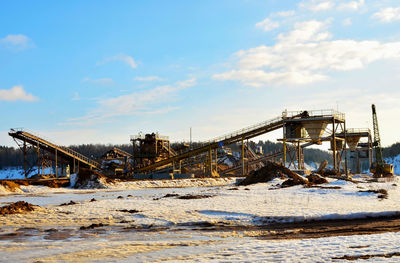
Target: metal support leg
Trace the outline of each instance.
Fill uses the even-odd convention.
[[[40,152],[39,143],[37,143],[37,167],[38,165],[37,170],[38,172],[37,173],[39,177],[40,171]]]
[[[337,163],[336,146],[336,138],[335,127],[336,129],[335,124],[335,120],[336,119],[332,118],[333,129],[332,138],[332,143],[333,159],[334,169],[336,172],[337,168]]]
[[[346,122],[344,122],[344,140],[343,145],[345,153],[345,168],[344,166],[346,177],[348,174],[348,162],[347,164],[348,160],[347,155],[346,144],[347,140],[346,137],[347,139],[346,128]]]
[[[26,142],[24,139],[23,147],[24,163],[24,169],[25,179],[27,179],[27,164],[26,149]]]
[[[218,166],[217,153],[217,149],[218,148],[214,149],[215,159],[215,170],[218,174]]]
[[[242,156],[242,174],[244,177],[245,173],[245,168],[244,153],[244,140],[243,137],[241,142],[242,144],[242,149],[241,154],[242,152],[241,156],[242,154],[241,158]]]
[[[58,167],[57,152],[57,148],[55,151],[55,176],[57,179],[58,175]]]

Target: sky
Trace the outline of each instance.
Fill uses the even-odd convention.
[[[283,111],[334,109],[345,113],[347,128],[372,128],[371,103],[376,105],[382,142],[385,147],[399,141],[400,91],[400,5],[398,1],[348,0],[328,0],[280,1],[276,0],[130,1],[16,1],[0,2],[0,145],[16,146],[8,134],[9,128],[25,128],[63,145],[87,143],[129,143],[129,136],[142,132],[156,132],[169,136],[172,141],[189,141],[191,127],[194,141],[210,139],[281,115]],[[282,131],[277,131],[264,138],[274,140],[282,136]]]

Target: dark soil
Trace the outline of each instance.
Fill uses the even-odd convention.
[[[386,199],[388,198],[388,194],[387,190],[383,189],[380,189],[376,190],[361,190],[358,192],[368,192],[378,194],[378,198],[381,199]]]
[[[321,176],[315,173],[311,174],[306,177],[310,183],[315,184],[321,184],[328,183],[328,180]]]
[[[99,224],[92,224],[88,226],[82,226],[81,225],[80,230],[85,230],[97,228],[106,226],[108,225],[101,223],[97,223]]]
[[[129,210],[125,209],[121,209],[123,210],[118,210],[116,211],[129,213],[133,214],[131,213],[137,213],[141,211],[134,209]]]
[[[344,260],[353,261],[362,259],[364,260],[377,257],[382,258],[390,258],[396,256],[396,257],[400,257],[400,252],[392,252],[394,253],[380,254],[372,254],[362,255],[350,256],[346,255],[341,257],[335,257],[331,259],[336,260]]]
[[[166,194],[163,198],[175,197],[179,196],[179,194]]]
[[[238,185],[248,185],[258,183],[268,182],[276,178],[288,179],[283,186],[289,186],[301,184],[303,185],[307,185],[309,184],[308,180],[291,171],[291,170],[285,167],[280,164],[271,162],[267,162],[266,166],[259,169],[251,172],[244,180],[238,183]]]
[[[77,204],[77,203],[71,200],[69,203],[63,203],[59,205],[61,206],[66,206],[73,205]]]
[[[179,199],[201,199],[213,197],[213,195],[195,195],[187,194],[187,195],[176,197]]]
[[[0,210],[0,215],[5,216],[3,215],[14,214],[25,213],[29,212],[34,211],[37,206],[24,201],[19,201],[9,205],[1,207]]]

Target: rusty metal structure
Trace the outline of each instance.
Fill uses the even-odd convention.
[[[169,138],[166,136],[159,135],[158,133],[145,134],[139,133],[138,135],[134,135],[129,138],[133,146],[133,155],[132,153],[133,161],[133,166],[135,170],[144,167],[151,165],[162,160],[167,159],[171,157],[176,155],[176,152],[171,148]]]
[[[42,172],[51,160],[54,164],[53,167],[55,167],[55,177],[59,177],[64,176],[64,167],[71,167],[73,173],[76,173],[79,169],[79,167],[83,167],[93,169],[100,169],[101,165],[97,162],[71,149],[54,143],[49,140],[24,129],[10,129],[9,135],[12,137],[23,152],[24,158],[24,164],[25,178],[27,178],[29,173],[26,155],[27,157],[28,150],[33,149],[36,151],[38,158],[37,168],[38,170],[37,174],[40,174],[40,168]],[[58,172],[61,166],[61,174]]]
[[[283,139],[279,140],[283,142],[283,155],[285,164],[289,161],[287,166],[297,169],[304,169],[304,147],[314,144],[321,144],[325,141],[330,141],[330,151],[332,151],[333,161],[333,166],[335,170],[339,170],[342,165],[343,169],[347,174],[347,152],[345,151],[346,131],[346,127],[345,114],[335,110],[314,110],[312,111],[285,111],[282,113],[283,129]],[[290,144],[297,150],[292,154],[287,154],[288,144]],[[345,160],[342,163],[343,155]],[[289,160],[286,159],[288,155]]]
[[[114,147],[114,148],[108,151],[101,156],[102,160],[102,172],[104,175],[117,177],[115,176],[127,176],[128,174],[132,169],[132,155],[129,153],[123,150],[116,147]]]
[[[372,162],[373,152],[372,153],[373,148],[373,144],[371,132],[370,128],[351,128],[346,130],[346,144],[347,146],[345,150],[348,152],[349,166],[350,170],[354,173],[362,173],[361,165],[361,161],[368,161],[367,170],[371,166]],[[343,133],[339,134],[338,133],[338,137],[343,137]]]
[[[183,145],[179,151],[171,148],[171,144],[168,137],[155,133],[130,136],[130,140],[132,144],[132,154],[117,148],[113,148],[102,156],[104,165],[104,160],[118,160],[122,162],[115,166],[114,176],[118,172],[127,175],[153,173],[158,172],[178,174],[182,173],[182,168],[186,171],[193,171],[189,167],[197,167],[207,176],[218,176],[218,173],[245,175],[254,169],[258,169],[265,165],[267,160],[279,161],[288,167],[296,169],[304,169],[304,148],[313,145],[318,145],[329,141],[333,159],[333,168],[337,171],[343,169],[347,173],[347,152],[358,152],[367,153],[369,162],[372,162],[372,147],[371,132],[367,129],[346,129],[345,114],[335,110],[289,111],[284,110],[281,116],[232,132],[205,142],[194,148]],[[26,162],[26,153],[30,149],[36,150],[38,157],[38,175],[43,167],[54,166],[58,177],[57,166],[69,166],[73,174],[81,167],[101,170],[103,167],[97,162],[66,147],[53,143],[49,140],[22,129],[11,129],[8,135],[12,136],[24,153],[24,157]],[[283,138],[277,140],[282,142],[282,151],[264,154],[249,140],[258,136],[283,128]],[[240,147],[240,161],[231,167],[218,170],[218,159],[226,156],[225,147],[234,144]],[[367,142],[361,142],[359,138],[367,138]],[[29,173],[25,161],[25,175]]]

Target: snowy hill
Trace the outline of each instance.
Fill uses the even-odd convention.
[[[400,154],[398,155],[397,156],[393,158],[390,158],[384,159],[388,162],[387,163],[393,164],[394,168],[394,174],[399,175],[400,175]]]

